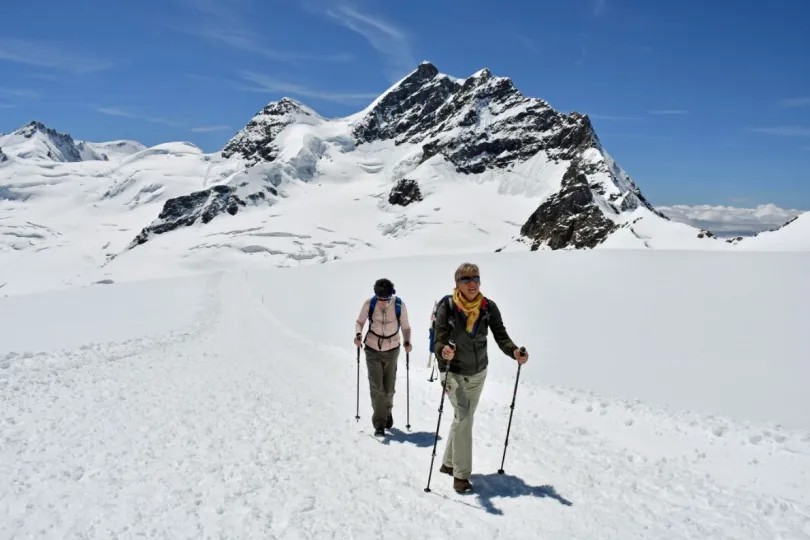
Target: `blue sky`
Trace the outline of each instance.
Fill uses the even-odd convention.
[[[498,75],[511,77],[523,94],[545,98],[559,111],[589,113],[606,148],[635,180],[653,204],[726,204],[744,206],[769,203],[810,210],[810,2],[803,0],[746,1],[730,0],[564,0],[524,2],[413,0],[398,2],[375,0],[157,0],[124,2],[42,0],[4,5],[0,37],[0,132],[8,132],[35,118],[80,140],[134,139],[148,145],[173,140],[189,140],[207,151],[217,150],[266,103],[289,94],[328,116],[345,115],[361,108],[423,60],[430,60],[443,72],[462,78],[486,66]]]

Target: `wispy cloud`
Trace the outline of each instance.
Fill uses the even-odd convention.
[[[399,79],[404,75],[416,68],[417,63],[411,51],[408,37],[405,31],[393,24],[379,17],[365,13],[346,3],[341,3],[333,9],[326,9],[325,13],[331,18],[340,24],[365,38],[373,48],[377,50],[385,59],[386,65],[384,72],[389,81],[393,82]]]
[[[593,9],[592,13],[594,17],[596,17],[604,13],[607,8],[607,0],[593,0]]]
[[[355,104],[359,102],[366,102],[379,96],[375,93],[347,92],[338,92],[316,89],[292,83],[277,80],[269,76],[252,72],[242,72],[240,75],[246,80],[252,82],[255,86],[245,86],[241,88],[244,90],[267,93],[278,93],[308,97],[345,104]]]
[[[281,50],[272,49],[262,45],[258,35],[248,29],[235,27],[225,28],[218,28],[206,26],[190,27],[182,25],[166,25],[176,31],[193,35],[225,44],[233,48],[259,55],[275,61],[293,64],[305,62],[348,62],[353,60],[354,56],[349,53],[327,53],[323,54]]]
[[[785,99],[780,102],[782,106],[787,107],[799,107],[810,106],[810,96],[801,97],[788,99]]]
[[[655,140],[672,140],[672,136],[660,135],[652,135],[640,133],[614,133],[608,132],[606,133],[600,134],[600,137],[607,138],[623,138],[632,139]]]
[[[30,39],[6,38],[0,38],[0,60],[4,60],[34,66],[60,70],[76,74],[83,74],[95,72],[112,68],[114,63],[104,58],[77,50],[73,50],[68,46],[59,43]]]
[[[748,131],[768,135],[788,137],[810,137],[810,128],[791,126],[775,126],[771,127],[750,128]]]
[[[690,112],[686,110],[674,109],[663,109],[661,110],[655,110],[649,111],[649,114],[654,115],[684,115]]]
[[[225,125],[216,125],[214,126],[204,126],[192,127],[189,131],[196,133],[208,133],[212,132],[223,131],[233,129],[229,126]]]
[[[123,117],[136,119],[152,123],[161,124],[173,127],[181,127],[181,124],[175,121],[169,119],[138,114],[116,107],[99,107],[94,110],[100,113],[110,116]]]
[[[307,62],[349,62],[355,58],[352,54],[339,52],[321,53],[280,50],[266,46],[263,42],[262,35],[250,29],[246,13],[250,6],[250,0],[233,0],[226,2],[222,0],[176,0],[181,4],[200,15],[196,20],[184,20],[178,23],[164,22],[164,26],[174,31],[200,37],[207,40],[221,43],[233,48],[262,56],[275,61],[292,64]]]
[[[588,114],[589,118],[594,119],[610,121],[638,121],[643,120],[643,118],[636,116],[607,115],[597,114]]]
[[[540,54],[540,49],[534,41],[530,38],[524,35],[520,34],[513,34],[512,36],[515,41],[523,47],[535,55]]]
[[[39,93],[31,90],[26,89],[12,88],[0,87],[0,95],[8,97],[20,98],[25,99],[35,99],[39,97]]]

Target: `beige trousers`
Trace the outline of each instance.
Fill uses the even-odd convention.
[[[474,416],[484,385],[488,370],[484,369],[481,373],[470,376],[463,376],[450,373],[447,383],[448,398],[454,409],[454,417],[449,433],[443,458],[443,464],[454,469],[453,473],[454,477],[466,480],[470,478],[472,471],[472,447],[473,443],[472,432]]]
[[[365,349],[371,403],[373,411],[372,418],[372,425],[376,428],[384,428],[388,417],[391,414],[396,386],[397,364],[400,348],[398,347],[387,351],[381,352],[369,348]]]

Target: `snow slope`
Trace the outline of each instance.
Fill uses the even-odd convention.
[[[107,261],[126,248],[144,224],[171,198],[226,181],[241,168],[238,160],[226,161],[220,157],[203,154],[200,149],[187,143],[168,143],[131,153],[110,154],[109,159],[73,163],[37,162],[14,160],[0,166],[0,293],[22,293],[87,284],[111,278],[100,273]],[[144,276],[159,275],[159,268],[144,269]]]
[[[76,145],[84,161],[93,160],[114,160],[126,157],[146,149],[146,146],[136,141],[123,140],[118,141],[98,142],[80,141]]]
[[[427,382],[427,320],[433,300],[450,288],[454,269],[465,257],[451,256],[326,265],[255,272],[236,271],[0,299],[0,318],[11,339],[0,341],[0,537],[424,538],[681,539],[810,538],[810,426],[807,422],[808,341],[804,338],[810,311],[806,302],[810,259],[806,254],[682,253],[655,251],[595,251],[480,255],[484,291],[501,305],[511,336],[532,354],[521,375],[503,477],[495,474],[500,465],[516,365],[491,346],[491,370],[476,417],[474,495],[458,496],[435,464],[430,493],[425,493],[441,387]],[[356,356],[350,342],[354,317],[375,279],[383,274],[393,279],[413,315],[415,351],[400,364],[392,434],[382,443],[371,436],[365,366],[360,363],[360,423],[355,422]],[[441,455],[452,412],[446,403],[437,452]],[[64,324],[66,313],[79,314],[63,332],[35,332]],[[409,394],[411,431],[404,429]]]
[[[738,249],[745,250],[768,251],[810,251],[810,212],[803,212],[779,228],[762,232],[751,238],[738,239]]]

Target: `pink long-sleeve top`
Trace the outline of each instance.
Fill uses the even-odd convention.
[[[397,320],[395,310],[394,300],[393,296],[390,302],[378,299],[369,328],[371,332],[366,334],[365,343],[369,348],[379,351],[386,351],[400,346],[400,339],[397,327]],[[406,306],[403,300],[401,307],[400,320],[403,340],[410,343],[411,330]],[[361,333],[368,319],[368,314],[371,298],[364,301],[355,324],[355,333]],[[380,336],[391,336],[381,340]]]

